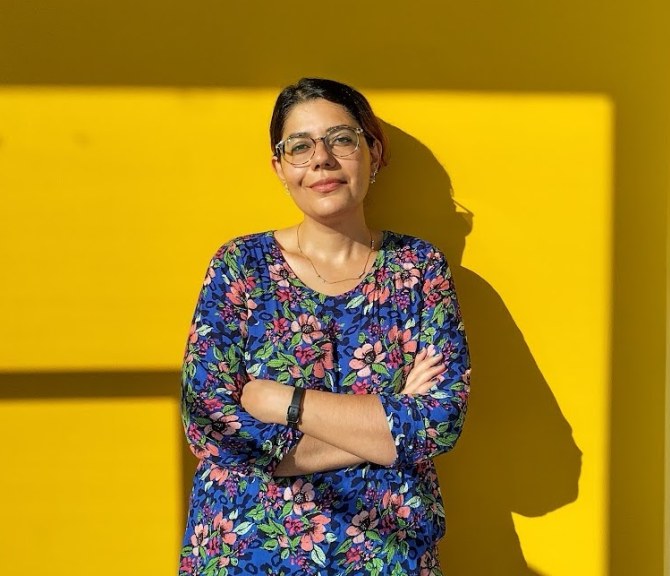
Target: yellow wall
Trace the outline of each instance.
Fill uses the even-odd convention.
[[[26,561],[35,557],[35,537],[53,575],[124,574],[173,574],[184,510],[184,483],[189,481],[177,419],[178,367],[190,316],[207,260],[219,243],[237,233],[289,224],[298,216],[269,170],[266,131],[275,88],[304,74],[334,76],[362,87],[389,126],[393,149],[392,166],[380,175],[369,202],[373,222],[429,237],[446,249],[454,266],[480,376],[473,381],[472,409],[461,444],[438,464],[452,529],[442,548],[449,576],[510,575],[657,576],[663,564],[663,458],[667,204],[670,113],[670,80],[665,72],[670,46],[665,29],[670,9],[666,2],[512,2],[451,5],[431,0],[410,11],[392,3],[366,5],[338,29],[356,51],[350,58],[323,33],[335,25],[330,7],[292,13],[212,2],[192,9],[170,2],[85,7],[63,2],[35,9],[28,3],[3,3],[0,39],[0,259],[4,279],[0,304],[0,443],[3,570],[42,575],[44,568]],[[315,39],[299,62],[285,57],[281,43],[298,29]],[[229,135],[248,134],[251,151],[240,160]],[[475,213],[469,231],[449,198],[452,186],[455,200]]]
[[[468,541],[472,530],[510,573],[520,570],[522,553],[536,570],[557,575],[604,574],[606,562],[610,267],[612,107],[606,98],[370,91],[370,99],[388,125],[395,162],[381,175],[370,196],[370,216],[382,225],[427,236],[448,250],[461,290],[476,370],[469,426],[458,450],[440,463],[453,538],[445,544],[444,557],[454,556],[456,542],[469,563],[492,561]],[[11,285],[1,313],[17,331],[4,345],[6,370],[129,370],[141,368],[177,370],[187,325],[206,261],[218,243],[235,234],[290,222],[296,214],[270,171],[264,130],[273,95],[270,91],[90,91],[4,90],[0,103],[13,119],[37,118],[31,126],[19,121],[7,133],[0,186],[17,191],[3,224],[18,282]],[[129,494],[124,511],[94,477],[108,468],[96,458],[113,451],[123,471],[161,504],[162,517],[150,517],[151,534],[162,543],[160,558],[169,558],[181,526],[181,509],[162,506],[180,492],[173,427],[175,404],[169,397],[161,402],[15,402],[5,405],[6,438],[32,412],[60,438],[48,454],[65,486],[58,501],[88,503],[62,512],[61,525],[86,523],[95,542],[98,538],[88,517],[106,504],[115,526],[132,526],[117,537],[130,551],[140,528],[132,522],[134,506],[144,507],[147,495],[109,478],[118,494]],[[85,444],[98,419],[114,422],[83,461],[68,461],[70,435],[78,435]],[[449,188],[474,216],[460,268],[459,236]],[[251,134],[249,155],[238,158],[239,141],[223,136],[243,132]],[[5,505],[11,517],[22,518],[23,502],[12,496]],[[26,345],[33,336],[40,325],[41,353]],[[8,494],[34,491],[34,486],[14,483]],[[584,232],[577,236],[566,231],[568,223]],[[33,543],[9,540],[15,550]]]

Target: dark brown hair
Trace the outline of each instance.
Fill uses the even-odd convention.
[[[302,78],[298,82],[283,89],[276,100],[270,124],[270,141],[273,154],[276,154],[276,146],[281,140],[284,125],[289,112],[296,105],[310,100],[323,99],[343,107],[363,128],[368,145],[372,146],[375,140],[379,141],[382,148],[381,166],[387,165],[387,141],[380,122],[373,112],[368,100],[358,91],[347,85],[333,80],[318,78]]]

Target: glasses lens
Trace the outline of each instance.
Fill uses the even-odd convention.
[[[354,129],[346,127],[342,127],[334,130],[327,135],[326,142],[328,147],[334,156],[339,157],[345,157],[351,155],[358,149],[359,141],[359,135]]]
[[[313,155],[314,143],[310,138],[302,137],[289,137],[284,144],[284,154],[285,158],[289,163],[297,165],[307,163]]]

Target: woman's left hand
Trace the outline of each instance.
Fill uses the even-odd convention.
[[[240,402],[243,408],[252,416],[261,422],[268,423],[286,424],[286,418],[287,410],[291,402],[293,391],[292,387],[284,385],[272,380],[256,379],[252,379],[243,386]]]

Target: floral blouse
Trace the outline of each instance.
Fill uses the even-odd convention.
[[[444,512],[432,458],[452,448],[462,429],[469,387],[469,359],[466,340],[449,268],[442,254],[427,241],[387,231],[372,268],[356,288],[337,296],[327,296],[308,287],[291,271],[271,231],[238,238],[223,245],[214,256],[207,271],[190,332],[183,369],[182,414],[189,447],[200,460],[194,479],[178,574],[216,576],[243,574],[274,575],[440,575],[436,546],[445,529]],[[240,406],[241,389],[251,376],[295,386],[344,394],[374,394],[380,397],[397,450],[397,460],[388,467],[371,463],[302,476],[272,477],[279,462],[300,440],[302,433],[286,426],[259,422]],[[431,344],[444,353],[447,365],[446,378],[425,395],[410,396],[400,393],[416,353]]]

